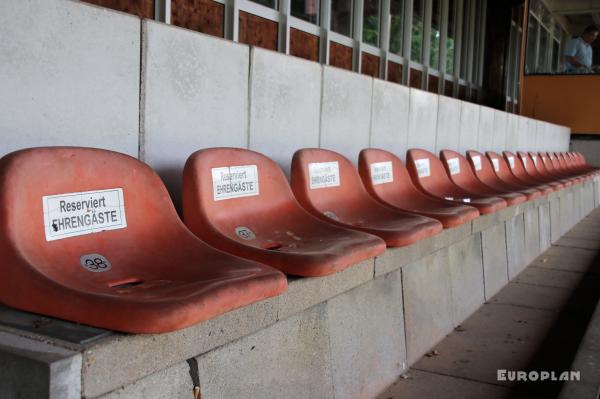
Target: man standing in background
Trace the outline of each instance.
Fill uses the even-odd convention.
[[[565,58],[566,72],[573,72],[584,69],[590,73],[592,68],[596,69],[597,66],[592,67],[593,51],[591,44],[598,37],[599,31],[598,27],[592,25],[587,27],[586,27],[581,36],[571,38],[566,45],[564,54]]]

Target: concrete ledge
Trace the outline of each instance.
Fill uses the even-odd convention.
[[[0,398],[26,398],[76,399],[81,397],[81,369],[82,359],[81,354],[63,348],[0,331]]]

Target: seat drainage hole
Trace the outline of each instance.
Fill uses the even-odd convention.
[[[279,250],[282,246],[282,244],[275,242],[270,242],[263,245],[263,247],[264,249],[269,250]]]
[[[120,289],[128,289],[133,288],[142,284],[143,284],[143,280],[137,279],[132,279],[128,280],[112,283],[109,285],[111,288]]]

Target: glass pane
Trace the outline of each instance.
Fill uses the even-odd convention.
[[[454,50],[455,40],[455,25],[456,15],[455,4],[454,0],[449,0],[448,27],[446,47],[447,58],[446,59],[446,73],[453,74],[454,72],[454,58],[455,54]]]
[[[414,0],[413,3],[412,33],[411,42],[411,60],[418,62],[422,62],[422,54],[423,32],[424,0]]]
[[[460,78],[466,79],[467,75],[468,65],[468,59],[470,39],[470,15],[471,1],[465,0],[463,4],[462,34],[461,57]]]
[[[430,46],[430,60],[429,65],[435,69],[439,69],[439,55],[441,35],[440,33],[441,27],[441,0],[433,0],[432,7],[432,14]]]
[[[526,63],[525,67],[526,69],[526,73],[534,73],[536,69],[536,50],[538,26],[537,20],[530,14],[529,19],[527,33]]]
[[[320,0],[291,0],[291,15],[298,18],[309,22],[315,24],[319,25],[319,18]]]
[[[380,0],[364,0],[363,21],[363,42],[370,44],[374,46],[379,46],[379,37],[380,15]]]
[[[277,0],[251,0],[254,2],[265,6],[271,8],[276,9],[277,7]]]
[[[559,49],[560,45],[558,41],[553,41],[553,53],[552,68],[552,72],[559,72],[560,53]]]
[[[393,53],[401,55],[402,54],[404,19],[404,0],[390,0],[390,36],[389,51]]]
[[[549,46],[549,41],[548,32],[542,27],[540,30],[540,39],[538,53],[538,57],[536,67],[536,72],[541,73],[547,72],[548,67],[547,63]]]
[[[332,0],[331,21],[331,30],[346,36],[351,36],[352,26],[352,18],[353,0]]]

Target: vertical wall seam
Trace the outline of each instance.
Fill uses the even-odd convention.
[[[374,89],[375,79],[371,78],[371,88],[370,109],[370,114],[368,140],[368,147],[372,147],[373,121],[374,97]]]
[[[139,73],[139,90],[138,113],[138,159],[145,162],[145,89],[144,85],[145,77],[145,58],[147,54],[145,39],[146,36],[145,31],[146,25],[143,20],[140,19],[140,47],[139,52],[140,56]]]
[[[325,66],[321,65],[321,77],[320,104],[319,109],[320,107],[319,122],[318,147],[319,148],[321,148],[322,139],[323,123],[323,119],[324,109],[323,111],[324,97],[325,75]]]
[[[248,80],[247,101],[247,113],[246,117],[247,121],[246,140],[246,148],[249,149],[250,147],[251,122],[252,88],[252,79],[253,61],[252,63],[253,58],[254,48],[249,46],[248,57],[248,75],[247,82]]]

